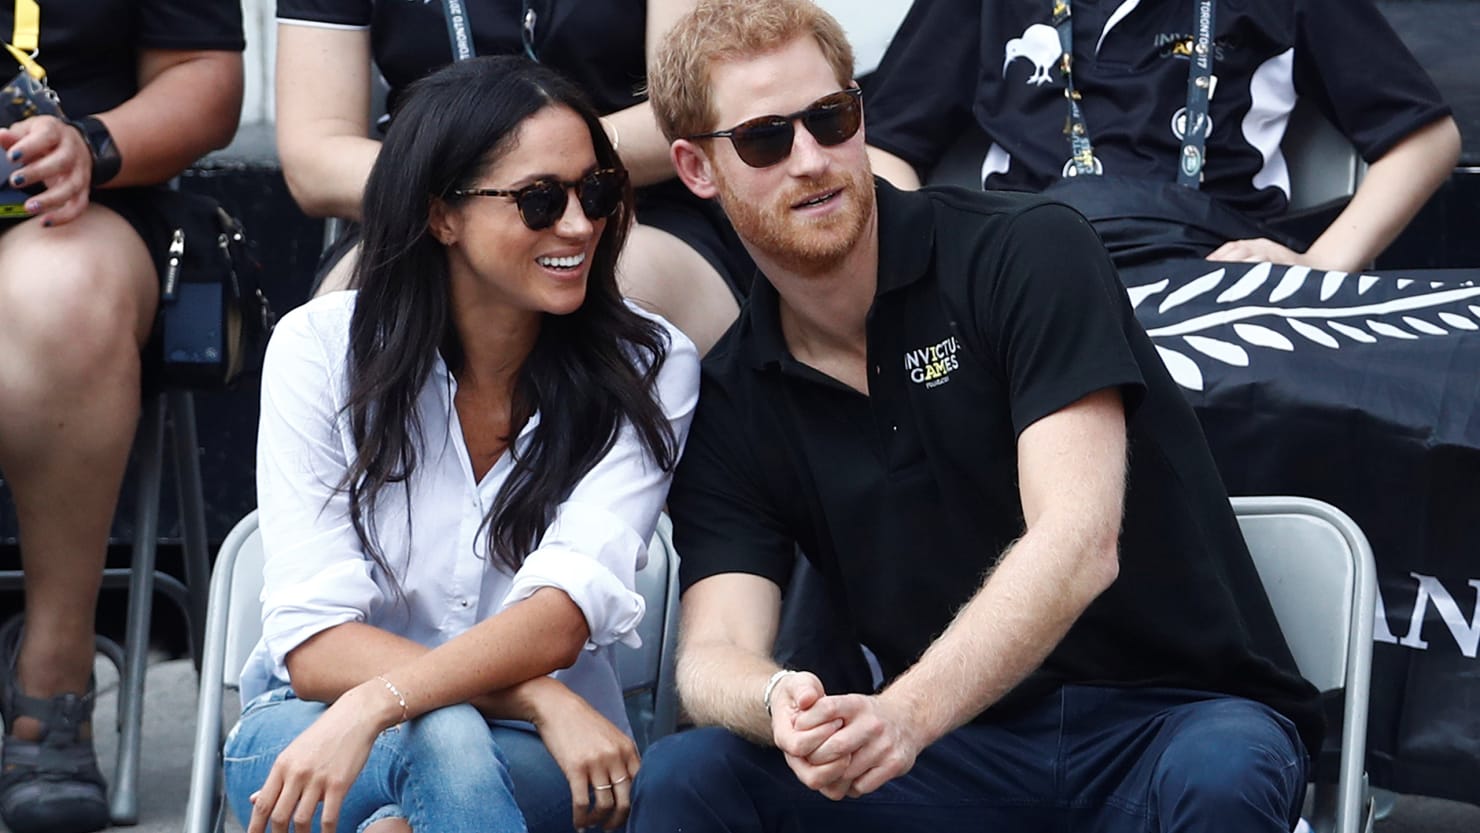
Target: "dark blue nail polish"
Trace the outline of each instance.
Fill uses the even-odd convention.
[[[20,174],[15,174],[12,179],[14,185],[18,187],[24,185],[26,181],[24,176]]]
[[[48,228],[53,226],[53,222],[50,218],[43,220],[42,225]]]
[[[10,156],[11,160],[15,161],[19,161],[22,157],[22,153],[19,149],[15,149],[10,152]]]

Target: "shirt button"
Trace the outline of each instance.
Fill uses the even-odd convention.
[[[899,427],[897,424],[893,424],[891,428],[891,430],[897,432]]]
[[[874,367],[874,375],[881,375],[881,366],[877,364]]]
[[[469,606],[470,602],[466,599],[459,599],[458,602],[461,607],[466,608]]]

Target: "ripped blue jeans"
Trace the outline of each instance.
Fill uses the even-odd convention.
[[[571,830],[571,795],[568,782],[534,731],[487,722],[472,706],[462,705],[437,710],[382,733],[376,740],[365,766],[345,797],[340,813],[339,830],[359,831],[383,817],[405,818],[413,830],[447,833],[542,833]],[[244,828],[252,812],[249,796],[263,785],[278,754],[327,709],[324,704],[297,699],[287,685],[263,693],[248,704],[224,746],[225,797]],[[319,817],[316,813],[312,831],[319,832]]]

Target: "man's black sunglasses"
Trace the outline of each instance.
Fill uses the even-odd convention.
[[[731,129],[699,134],[686,137],[690,140],[713,138],[729,138],[742,161],[753,167],[762,168],[777,164],[789,156],[794,142],[794,122],[799,120],[822,146],[833,146],[848,141],[857,133],[862,121],[861,89],[854,87],[824,96],[802,110],[786,115],[769,115],[750,119]]]
[[[452,192],[457,196],[511,197],[515,202],[522,220],[530,230],[537,231],[551,227],[566,212],[569,190],[574,189],[584,214],[593,221],[611,216],[622,201],[627,177],[626,169],[606,168],[590,172],[577,181],[540,180],[518,189],[463,189]]]

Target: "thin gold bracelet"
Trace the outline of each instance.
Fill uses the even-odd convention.
[[[392,682],[382,675],[377,675],[376,678],[382,682],[386,688],[397,700],[401,710],[401,723],[407,722],[408,718],[408,708],[405,696]]]

